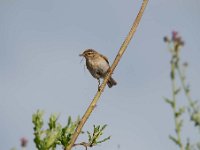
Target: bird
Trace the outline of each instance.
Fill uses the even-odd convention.
[[[86,49],[83,53],[78,56],[80,56],[84,57],[86,60],[86,64],[87,68],[92,76],[96,79],[98,80],[98,88],[100,85],[100,78],[105,78],[105,77],[107,73],[110,68],[109,62],[106,56],[103,55],[99,53],[93,49]],[[107,84],[110,89],[113,86],[117,85],[117,83],[111,76],[108,80]]]

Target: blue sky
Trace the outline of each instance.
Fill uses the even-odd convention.
[[[97,82],[84,67],[84,63],[78,55],[86,48],[93,48],[97,50],[108,57],[111,63],[114,59],[116,54],[129,30],[132,23],[140,7],[142,1],[114,0],[103,0],[99,1],[89,0],[82,1],[64,0],[45,0],[41,1],[37,0],[0,0],[0,104],[0,118],[1,122],[0,135],[0,149],[8,150],[13,147],[19,148],[19,139],[26,136],[29,140],[28,149],[36,149],[32,141],[33,137],[33,126],[31,120],[32,114],[38,109],[44,109],[46,120],[50,114],[54,112],[60,113],[60,121],[64,124],[67,120],[67,116],[70,115],[74,118],[83,114],[94,95],[97,88]],[[186,43],[182,50],[182,59],[189,62],[189,67],[187,75],[191,85],[192,95],[195,99],[199,99],[200,71],[200,29],[200,0],[167,0],[156,0],[150,1],[137,31],[113,75],[118,84],[117,86],[111,89],[106,88],[96,108],[86,124],[84,130],[89,130],[95,124],[108,124],[107,130],[105,134],[113,136],[110,141],[93,148],[95,150],[116,150],[120,144],[120,150],[132,149],[149,150],[161,149],[166,150],[176,150],[177,148],[168,138],[169,134],[174,134],[174,124],[170,107],[163,101],[163,97],[170,97],[169,61],[170,57],[163,39],[164,35],[170,35],[172,30],[177,30],[183,38]],[[195,131],[191,130],[192,124],[184,126],[184,134],[190,135],[194,141],[200,138],[194,135]],[[184,99],[179,103],[184,104]]]

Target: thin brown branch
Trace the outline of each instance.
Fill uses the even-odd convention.
[[[73,145],[73,147],[78,146],[84,146],[85,148],[85,150],[87,150],[88,147],[91,147],[89,143],[83,142],[82,143],[78,143]]]
[[[118,64],[122,56],[131,40],[138,26],[143,14],[148,2],[148,0],[143,0],[143,2],[139,12],[130,30],[130,31],[125,40],[120,48],[120,49],[114,61],[109,70],[107,75],[104,79],[104,80],[91,103],[85,113],[78,125],[73,135],[69,145],[64,149],[67,150],[71,150],[83,127],[85,123],[91,114],[95,107],[105,87],[107,82],[114,70]]]

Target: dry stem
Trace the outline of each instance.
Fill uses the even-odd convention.
[[[89,117],[96,105],[105,87],[107,82],[117,65],[126,49],[132,38],[138,26],[145,9],[148,2],[148,0],[143,0],[143,2],[139,12],[132,26],[130,31],[125,40],[120,48],[120,49],[114,61],[109,70],[107,75],[104,79],[104,80],[91,103],[85,113],[78,125],[73,135],[69,145],[64,149],[67,150],[71,150],[83,127],[85,123]]]

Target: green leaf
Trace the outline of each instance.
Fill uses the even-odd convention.
[[[43,116],[44,112],[40,110],[36,110],[38,111],[36,113],[32,115],[32,121],[34,125],[33,130],[34,128],[34,133],[35,137],[34,140],[35,144],[38,149],[42,149],[43,143],[42,139],[41,138],[43,131],[42,129],[43,125]]]
[[[106,138],[102,139],[104,140],[99,140],[99,139],[103,133],[102,131],[106,128],[107,125],[103,125],[102,128],[99,124],[98,126],[94,125],[93,126],[93,133],[92,134],[88,131],[87,130],[88,138],[88,144],[89,142],[91,146],[98,145],[96,144],[101,143],[106,141],[111,138],[110,137],[110,136]]]
[[[191,146],[189,141],[188,140],[185,148],[185,150],[191,150]]]
[[[56,123],[58,119],[58,115],[54,114],[52,114],[49,119],[49,128],[51,129],[56,128]]]
[[[198,111],[193,113],[192,114],[191,119],[195,124],[195,126],[200,126],[200,111]]]
[[[164,98],[165,102],[169,104],[171,104],[169,105],[173,108],[175,105],[174,101],[171,100],[167,98]]]
[[[169,138],[176,144],[180,146],[181,144],[179,140],[178,140],[174,137],[170,135],[169,134]]]
[[[40,131],[43,126],[43,117],[44,111],[39,110],[38,109],[36,113],[32,115],[32,121],[34,125],[34,131]]]
[[[67,126],[69,126],[70,125],[72,121],[71,116],[68,117],[68,122]]]
[[[179,133],[180,133],[181,129],[183,125],[183,120],[182,120],[178,121],[178,123],[176,125],[176,132]]]
[[[179,88],[175,90],[174,93],[176,95],[182,90]]]
[[[91,132],[87,131],[88,137],[88,141],[90,142],[92,138],[90,133]]]
[[[102,126],[101,131],[102,131],[108,126],[106,124]]]
[[[97,142],[97,144],[102,143],[110,139],[111,137],[110,135],[109,137],[105,138],[104,139]]]
[[[174,71],[171,71],[170,76],[173,81],[175,77]]]
[[[175,115],[177,118],[181,116],[185,111],[185,108],[184,107],[180,107],[179,109],[175,114]]]
[[[188,94],[190,92],[190,88],[188,84],[185,90],[186,93]]]

